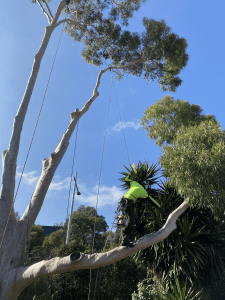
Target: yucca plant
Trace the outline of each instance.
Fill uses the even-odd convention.
[[[122,189],[127,190],[130,188],[130,183],[125,181],[126,176],[130,174],[130,179],[137,182],[145,188],[149,196],[156,200],[156,195],[157,191],[152,186],[158,183],[157,179],[161,177],[156,177],[157,172],[161,169],[157,169],[157,164],[149,166],[148,162],[141,163],[140,160],[137,165],[133,164],[130,169],[124,166],[128,172],[120,172],[124,177],[118,179],[124,183],[121,185]],[[134,209],[137,217],[135,228],[135,238],[139,238],[139,237],[143,236],[144,229],[146,217],[146,213],[154,207],[159,207],[155,203],[148,198],[135,200],[135,205]],[[117,211],[118,215],[120,213]]]
[[[210,209],[189,208],[177,219],[177,229],[172,232],[168,238],[157,244],[136,253],[131,256],[138,264],[149,267],[151,275],[155,276],[155,280],[159,279],[169,284],[170,292],[172,291],[171,279],[177,278],[182,286],[187,283],[187,288],[193,287],[196,294],[204,287],[205,296],[209,287],[213,286],[216,281],[220,282],[224,278],[225,256],[224,250],[225,246],[225,227],[224,216],[219,220],[215,218]],[[135,212],[137,216],[135,227],[135,239],[147,234],[158,231],[164,225],[168,215],[178,207],[184,200],[177,192],[175,188],[166,182],[159,184],[160,189],[155,189],[151,186],[156,183],[158,178],[155,177],[157,171],[155,166],[148,166],[148,163],[143,163],[139,162],[137,166],[133,164],[130,169],[126,168],[128,172],[119,173],[125,176],[119,180],[124,182],[122,186],[125,190],[129,188],[129,184],[124,181],[125,177],[129,174],[131,179],[136,181],[143,186],[154,199],[160,204],[164,211],[156,206],[150,199],[138,199],[135,203]]]
[[[155,296],[157,297],[152,299],[155,300],[198,300],[202,299],[202,290],[201,290],[195,294],[194,291],[194,289],[192,288],[187,289],[187,277],[185,283],[182,288],[177,278],[175,278],[176,285],[171,282],[171,286],[173,290],[171,293],[169,292],[168,291],[166,295],[159,291],[159,296]]]
[[[187,288],[186,284],[187,280],[186,278],[185,285],[181,286],[178,279],[176,277],[175,282],[176,280],[176,285],[171,282],[172,292],[169,292],[167,288],[165,288],[162,284],[158,283],[157,285],[149,284],[150,280],[146,280],[146,279],[138,284],[138,293],[134,292],[132,295],[132,300],[198,300],[202,299],[202,291],[197,292],[197,294],[194,294],[194,290],[191,288],[187,289]]]

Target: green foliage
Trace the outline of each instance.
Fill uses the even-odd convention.
[[[82,240],[83,244],[90,245],[92,245],[94,229],[95,217],[95,209],[92,207],[88,207],[90,206],[85,207],[81,205],[76,212],[73,213],[71,229],[71,240]],[[106,232],[109,226],[107,224],[105,220],[105,217],[101,215],[101,216],[97,215],[95,227],[95,247],[96,251],[97,251],[101,250],[104,246],[104,241],[102,240],[101,233],[102,233]]]
[[[209,286],[213,286],[218,279],[223,277],[225,265],[224,245],[225,237],[225,220],[224,215],[219,219],[215,217],[209,208],[194,208],[189,207],[177,220],[177,229],[172,232],[167,239],[148,248],[133,254],[131,257],[137,264],[143,267],[148,266],[156,282],[160,280],[169,287],[170,293],[172,290],[171,279],[178,278],[181,285],[185,284],[187,278],[187,288],[194,286],[195,293],[199,292],[203,287],[206,294]],[[163,227],[170,213],[174,211],[185,199],[178,193],[173,185],[165,182],[159,185],[160,189],[150,191],[150,193],[160,204],[164,211],[155,206],[150,203],[145,203],[145,199],[138,199],[135,209],[137,217],[135,227],[135,237],[136,239],[150,233],[156,232]],[[131,177],[144,186],[148,167],[146,163],[143,164],[139,163],[138,166],[132,165],[131,170],[125,167],[130,173],[123,172],[124,178],[120,179],[122,182],[129,173]],[[152,172],[152,177],[148,175],[148,181],[156,183],[155,174]]]
[[[25,265],[26,266],[32,262],[36,261],[37,258],[39,258],[39,252],[42,244],[44,240],[43,231],[41,225],[36,225],[34,224],[30,233],[29,238],[28,236],[28,241],[25,248],[25,254],[26,258]]]
[[[189,127],[182,127],[171,146],[165,146],[163,155],[160,158],[160,162],[169,177],[169,182],[173,184],[181,195],[185,195],[185,199],[194,207],[207,207],[211,209],[215,215],[220,216],[221,208],[224,212],[225,181],[224,183],[225,173],[224,167],[225,159],[225,144],[224,133],[218,124],[211,120],[206,120],[197,125]]]
[[[34,245],[39,244],[39,261],[46,259],[50,259],[57,256],[63,257],[68,255],[73,252],[91,253],[92,243],[91,232],[90,228],[93,228],[93,224],[95,216],[95,208],[81,206],[73,213],[72,220],[70,243],[64,249],[64,245],[66,222],[64,225],[64,229],[60,229],[45,237],[43,243],[38,242]],[[146,268],[141,268],[134,263],[129,257],[112,265],[92,270],[91,293],[93,292],[97,281],[96,295],[101,299],[105,299],[114,300],[115,298],[122,299],[124,294],[127,299],[131,299],[131,294],[137,290],[137,283],[145,278],[146,274]],[[31,299],[30,295],[36,295],[36,299],[41,300],[58,299],[59,295],[63,299],[87,299],[89,287],[90,274],[90,270],[80,270],[62,274],[56,275],[41,279],[33,283],[22,292],[19,299]],[[118,240],[115,233],[106,230],[108,227],[103,216],[97,215],[96,226],[95,228],[97,236],[94,252],[101,252],[107,237],[109,234],[109,243],[107,243],[104,252],[119,246]],[[99,270],[98,277],[96,276]],[[31,251],[33,250],[31,246]]]
[[[160,283],[161,282],[155,282],[152,278],[148,278],[141,281],[138,284],[138,291],[133,293],[132,296],[132,300],[149,300],[160,299],[159,297],[159,293],[161,290],[161,293],[166,295],[168,292],[168,288],[164,288]]]
[[[196,294],[193,297],[194,290],[191,289],[191,287],[188,291],[186,287],[186,281],[183,287],[181,287],[177,278],[174,280],[176,281],[176,285],[172,284],[173,292],[171,293],[159,283],[152,283],[152,279],[146,279],[138,284],[138,293],[133,293],[132,296],[132,300],[164,300],[162,299],[169,300],[198,300],[202,299],[201,291]]]
[[[182,216],[177,221],[177,229],[165,240],[149,248],[149,251],[143,251],[141,258],[143,263],[148,261],[148,257],[150,257],[154,266],[153,272],[166,280],[169,278],[179,278],[180,282],[184,283],[184,279],[187,278],[189,287],[198,282],[201,287],[207,288],[220,278],[224,271],[225,263],[225,257],[223,253],[225,232],[224,221],[221,220],[218,222],[209,209],[194,209],[188,208]],[[172,211],[185,200],[178,196],[174,188],[173,193],[167,183],[161,186],[164,192],[159,198],[164,198],[167,203],[166,209]],[[155,232],[160,229],[166,221],[162,219],[158,218],[153,226],[153,220],[149,219],[149,225],[147,227],[152,233],[153,227]],[[168,207],[168,200],[171,199],[170,210]]]
[[[183,100],[179,100],[175,101],[173,97],[168,95],[152,104],[145,111],[145,116],[141,120],[141,125],[143,125],[143,129],[148,131],[148,137],[153,140],[156,140],[156,144],[160,147],[162,147],[164,142],[168,145],[172,143],[178,133],[181,126],[187,127],[191,126],[198,125],[203,121],[210,120],[217,123],[215,116],[211,115],[206,115],[206,116],[202,114],[202,109],[199,105],[193,104],[192,105],[187,101]]]
[[[159,169],[156,169],[156,164],[149,166],[148,162],[141,163],[140,160],[137,165],[133,164],[130,169],[124,166],[128,172],[120,172],[124,176],[118,179],[124,183],[120,186],[124,189],[130,189],[130,183],[125,181],[126,176],[130,174],[130,179],[137,182],[145,188],[149,196],[156,200],[156,190],[152,186],[157,183],[157,179],[160,177],[155,177]],[[147,218],[146,214],[147,214],[157,205],[153,201],[148,198],[143,199],[143,198],[139,199],[139,197],[135,202],[134,211],[138,217],[135,222],[135,237],[138,238],[143,236],[144,228],[146,224],[145,221]],[[117,216],[121,212],[117,210]]]
[[[131,300],[131,295],[138,292],[137,297],[143,294],[146,298],[139,299],[151,299],[150,296],[163,297],[160,293],[177,297],[173,289],[172,281],[177,279],[182,288],[185,284],[188,291],[192,286],[196,295],[203,287],[205,293],[206,288],[213,287],[216,283],[221,284],[224,277],[225,255],[224,256],[225,226],[224,217],[217,221],[209,209],[194,209],[190,207],[177,221],[177,230],[173,231],[167,239],[159,243],[141,251],[124,260],[112,265],[98,269],[100,274],[97,278],[97,270],[93,270],[92,274],[91,291],[93,292],[97,281],[96,295],[103,299],[113,300],[125,298]],[[179,206],[184,200],[170,183],[163,183],[160,190],[153,189],[152,185],[158,182],[155,177],[158,170],[154,166],[139,162],[138,165],[133,164],[130,170],[125,167],[130,173],[122,172],[124,178],[129,174],[134,179],[148,189],[150,193],[160,204],[164,208],[164,212],[150,203],[144,203],[140,198],[136,207],[137,221],[135,228],[135,238],[157,231],[164,225],[169,213]],[[51,258],[57,256],[66,256],[73,252],[90,253],[92,240],[89,226],[93,227],[95,212],[94,208],[81,206],[73,214],[71,230],[71,240],[64,253],[63,242],[65,235],[64,230],[59,230],[44,238],[40,252],[42,256],[39,260]],[[40,299],[47,300],[51,296],[54,300],[62,294],[64,299],[71,299],[72,295],[76,295],[78,299],[86,299],[88,294],[89,280],[89,270],[81,270],[65,274],[52,276],[32,284],[32,289]],[[103,217],[97,215],[96,233],[99,233],[98,241],[93,252],[100,252],[107,236],[110,235],[110,242],[104,252],[118,246],[118,233],[106,232],[107,226]],[[143,284],[143,288],[136,285],[145,279],[146,267],[148,267],[153,278],[152,284]],[[187,292],[183,292],[183,299],[189,299]],[[40,286],[45,289],[38,293]],[[161,299],[180,299],[178,298],[157,298]],[[126,188],[123,178],[121,180]],[[26,299],[23,294],[21,299]]]
[[[174,101],[172,96],[166,96],[154,104],[145,111],[145,115],[142,119],[142,124],[145,130],[149,130],[148,137],[155,140],[158,146],[162,147],[163,143],[167,143],[163,150],[163,154],[160,158],[160,163],[165,171],[165,176],[169,177],[169,182],[174,185],[181,195],[194,207],[207,207],[211,209],[216,216],[220,217],[221,207],[224,207],[225,184],[223,179],[225,174],[224,167],[224,139],[225,131],[221,130],[220,124],[213,115],[206,115],[201,114],[202,110],[197,104],[190,105],[188,101],[180,100]],[[194,198],[198,200],[193,202]],[[153,124],[149,124],[151,120]]]
[[[137,167],[134,163],[130,168],[130,169],[125,166],[123,166],[127,169],[128,173],[126,172],[121,172],[119,173],[123,175],[123,177],[118,179],[124,183],[120,186],[125,190],[126,190],[130,188],[130,183],[124,180],[128,175],[130,175],[130,179],[137,182],[143,186],[146,190],[152,186],[152,185],[156,184],[159,177],[155,178],[154,177],[160,169],[156,169],[156,164],[154,165],[152,164],[149,168],[148,162],[141,163],[139,160]]]
[[[137,286],[138,282],[146,278],[146,268],[139,267],[129,256],[125,259],[117,262],[115,264],[104,267],[105,272],[99,288],[99,295],[102,297],[99,299],[113,299],[111,300],[119,299],[123,299],[132,300],[132,293],[137,290]]]
[[[202,299],[201,291],[200,291],[196,294],[193,296],[194,291],[191,287],[189,290],[186,290],[186,281],[185,284],[182,288],[180,286],[177,278],[175,278],[176,284],[176,286],[173,284],[172,283],[173,293],[168,293],[165,298],[164,294],[162,299],[173,300],[198,300]],[[187,279],[186,280],[187,282]]]
[[[75,21],[76,23],[67,23],[65,30],[75,41],[83,42],[85,46],[82,52],[82,56],[87,63],[92,64],[98,67],[103,64],[104,60],[111,60],[112,66],[123,66],[131,62],[137,63],[130,65],[125,69],[116,71],[116,77],[119,81],[123,77],[125,73],[140,77],[142,74],[144,79],[152,81],[157,80],[163,91],[168,90],[175,91],[182,81],[178,76],[181,70],[186,66],[188,59],[188,54],[186,53],[187,45],[186,40],[171,32],[171,28],[167,26],[164,20],[158,21],[153,19],[143,18],[144,32],[140,34],[126,30],[122,30],[121,26],[128,26],[128,21],[140,7],[141,0],[129,0],[122,1],[117,5],[111,5],[113,1],[76,1],[74,0],[70,2],[70,13],[65,8],[63,13],[67,14],[71,21]],[[71,13],[74,11],[78,12],[75,14]]]

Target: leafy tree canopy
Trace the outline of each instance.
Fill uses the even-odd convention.
[[[95,229],[95,248],[96,248],[100,251],[104,246],[104,242],[102,241],[101,234],[107,231],[108,227],[109,227],[106,222],[104,216],[99,216],[97,213],[96,218],[96,224],[95,221],[95,214],[96,210],[92,207],[86,206],[88,207],[84,207],[82,204],[77,210],[77,211],[73,213],[72,219],[71,232],[71,240],[76,239],[82,239],[83,243],[85,244],[92,245],[93,236],[94,234],[94,227]],[[95,222],[95,227],[94,225]]]
[[[175,101],[173,97],[169,95],[162,97],[162,100],[157,100],[154,104],[150,105],[145,111],[145,115],[141,120],[141,124],[144,130],[148,131],[148,137],[153,140],[156,140],[156,144],[160,147],[162,147],[164,142],[167,144],[171,144],[182,125],[185,127],[199,125],[202,121],[206,120],[210,120],[218,124],[214,115],[202,115],[202,109],[199,105],[193,104],[191,105],[188,101],[184,100],[179,100]]]
[[[160,158],[160,163],[170,176],[169,181],[175,185],[179,193],[186,196],[184,197],[189,200],[191,205],[201,207],[201,206],[211,208],[216,215],[222,210],[224,211],[225,182],[224,183],[225,173],[224,167],[225,161],[225,133],[221,130],[220,125],[211,120],[205,120],[200,123],[200,125],[191,126],[186,128],[182,126],[172,145],[164,147],[164,153]]]
[[[142,124],[145,130],[149,130],[148,136],[152,139],[157,139],[156,144],[162,147],[163,141],[168,143],[163,149],[163,154],[160,158],[160,163],[165,171],[165,175],[169,178],[168,182],[174,185],[178,192],[194,207],[207,207],[212,209],[213,213],[218,216],[219,212],[224,208],[225,185],[224,181],[225,175],[224,165],[225,161],[225,131],[221,130],[221,126],[213,115],[201,115],[202,110],[197,104],[190,105],[188,101],[180,100],[175,101],[171,96],[166,96],[145,111],[145,115],[142,119]],[[150,127],[148,124],[150,119],[154,123]]]
[[[171,32],[171,28],[167,26],[164,20],[158,21],[153,19],[143,18],[144,31],[140,34],[136,32],[131,32],[127,30],[122,30],[121,26],[128,26],[128,20],[132,17],[134,12],[140,8],[141,3],[147,0],[126,0],[118,2],[111,0],[71,0],[69,6],[69,11],[66,6],[62,14],[68,17],[60,22],[66,22],[64,30],[76,41],[83,42],[85,46],[82,52],[82,56],[85,61],[98,67],[108,60],[112,61],[112,66],[121,68],[116,71],[116,77],[119,81],[126,72],[135,76],[139,76],[143,75],[144,79],[152,81],[157,80],[163,90],[169,90],[174,91],[183,82],[178,75],[182,69],[186,66],[188,59],[188,54],[186,53],[187,45],[186,39],[182,38]],[[46,0],[37,2],[44,2],[47,7]]]

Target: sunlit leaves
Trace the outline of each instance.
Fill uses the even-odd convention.
[[[174,184],[181,194],[189,198],[191,203],[196,207],[206,206],[211,208],[215,213],[224,208],[225,184],[224,180],[225,176],[225,171],[224,167],[225,163],[225,136],[219,125],[213,120],[203,121],[198,125],[187,127],[182,126],[175,138],[171,146],[165,146],[163,150],[163,154],[160,158],[160,162],[164,169],[166,169],[170,177],[169,181]]]
[[[186,52],[187,46],[186,40],[171,32],[171,28],[167,26],[164,20],[158,21],[151,19],[143,18],[144,32],[140,34],[126,30],[122,30],[121,26],[128,25],[128,20],[132,17],[134,12],[140,8],[141,0],[134,0],[114,1],[115,5],[111,6],[111,1],[70,1],[70,12],[64,11],[73,22],[74,20],[77,24],[67,23],[66,28],[67,33],[72,36],[75,41],[84,42],[85,46],[82,52],[82,56],[87,63],[92,64],[98,67],[104,63],[104,59],[110,59],[113,66],[123,66],[131,62],[137,63],[129,65],[125,70],[117,70],[116,79],[120,80],[126,73],[139,77],[143,74],[143,78],[149,81],[157,80],[162,89],[174,91],[182,82],[178,75],[182,69],[186,66],[188,60],[188,56]],[[77,12],[75,17],[73,11]]]
[[[156,140],[156,144],[160,147],[162,147],[164,142],[168,145],[171,144],[177,134],[179,137],[179,130],[182,126],[186,127],[200,124],[204,120],[211,120],[215,123],[218,123],[213,115],[203,115],[201,107],[195,104],[191,104],[187,101],[178,99],[176,102],[173,97],[169,95],[162,97],[162,100],[157,100],[154,104],[150,105],[145,111],[145,115],[141,120],[141,125],[143,125],[143,129],[148,131],[148,137],[151,139]],[[183,142],[183,147],[185,147],[185,143],[189,143],[194,136],[190,136],[189,141]]]

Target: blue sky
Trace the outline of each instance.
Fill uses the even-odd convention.
[[[225,128],[224,113],[225,104],[224,97],[225,64],[224,59],[224,15],[225,5],[224,1],[164,0],[152,0],[146,2],[130,21],[129,30],[139,32],[143,31],[142,17],[146,17],[158,20],[164,19],[173,32],[187,39],[189,59],[188,66],[180,73],[183,83],[175,93],[161,91],[157,82],[149,83],[138,77],[126,76],[119,83],[114,79],[114,86],[112,87],[107,130],[97,211],[99,215],[104,215],[110,230],[114,218],[117,205],[124,193],[120,187],[119,172],[125,171],[123,165],[129,166],[116,100],[118,101],[129,155],[131,163],[146,160],[151,164],[157,163],[162,150],[150,140],[140,124],[140,120],[147,108],[166,95],[172,95],[175,100],[182,99],[201,106],[204,114],[213,114],[223,129]],[[92,95],[98,74],[106,65],[97,68],[84,62],[81,56],[83,45],[75,42],[70,37],[63,33],[44,104],[23,176],[15,202],[15,210],[22,216],[30,200],[42,170],[42,160],[49,157],[55,149],[70,121],[70,114],[77,108],[81,109]],[[8,5],[8,1],[0,1],[0,34],[0,101],[1,105],[0,130],[0,149],[1,153],[8,148],[15,116],[23,96],[30,75],[34,57],[40,46],[48,22],[37,4],[32,4],[28,1],[14,1],[13,5]],[[72,173],[78,172],[78,185],[82,196],[75,196],[74,211],[81,205],[96,207],[97,195],[107,110],[111,80],[110,72],[103,75],[99,89],[99,95],[86,114],[80,119],[74,168]],[[76,133],[75,128],[69,147],[56,172],[39,215],[36,220],[36,224],[51,226],[55,223],[66,222],[70,182]],[[17,164],[16,190],[17,188],[38,115],[61,30],[60,26],[54,32],[44,56],[23,127]],[[49,5],[54,13],[60,0],[53,0]],[[70,196],[72,196],[73,181]]]

